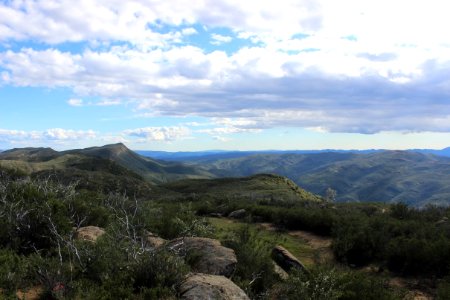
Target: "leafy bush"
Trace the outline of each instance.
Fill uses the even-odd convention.
[[[274,245],[272,245],[260,238],[258,232],[253,230],[248,226],[244,226],[233,235],[229,240],[225,240],[223,244],[233,249],[236,254],[238,262],[235,272],[233,276],[233,280],[244,289],[249,296],[257,297],[265,294],[275,282],[279,279],[277,275],[274,271],[274,266],[270,256],[271,251]]]
[[[342,275],[333,269],[317,268],[308,273],[297,270],[294,270],[286,281],[278,289],[278,297],[282,299],[317,300],[328,299],[333,300],[338,299],[342,296],[345,285]]]

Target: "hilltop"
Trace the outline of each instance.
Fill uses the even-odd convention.
[[[173,193],[166,193],[166,197],[189,198],[193,200],[198,200],[202,199],[207,200],[224,200],[257,203],[255,202],[274,203],[292,203],[304,201],[314,201],[312,202],[322,201],[321,197],[308,192],[297,186],[293,181],[281,176],[270,174],[260,174],[241,178],[196,179],[198,180],[187,179],[161,185],[160,187]]]

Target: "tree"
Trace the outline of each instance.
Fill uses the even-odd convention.
[[[334,202],[335,200],[337,195],[337,191],[329,187],[326,189],[325,196],[325,200],[328,202]]]

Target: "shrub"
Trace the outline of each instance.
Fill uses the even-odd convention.
[[[236,254],[238,262],[233,278],[234,281],[245,290],[248,295],[255,298],[265,294],[275,282],[279,279],[274,270],[274,266],[270,256],[272,245],[260,238],[258,232],[253,230],[248,226],[243,226],[240,230],[236,231],[234,236],[224,242],[224,245],[233,249]]]

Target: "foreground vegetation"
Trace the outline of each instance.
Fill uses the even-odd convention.
[[[183,236],[218,237],[224,245],[234,250],[239,261],[232,279],[253,299],[402,299],[405,291],[389,287],[385,272],[374,275],[351,269],[348,265],[362,266],[372,263],[404,275],[421,275],[439,286],[436,293],[440,299],[448,299],[450,284],[445,278],[449,275],[449,240],[448,209],[430,208],[420,211],[399,204],[394,206],[372,205],[345,205],[325,204],[319,201],[282,201],[278,199],[248,197],[242,201],[235,195],[231,198],[214,197],[189,199],[181,195],[179,199],[159,201],[156,194],[148,199],[131,197],[122,192],[107,193],[93,190],[79,189],[74,185],[41,179],[32,179],[13,172],[0,172],[0,286],[3,298],[16,299],[16,291],[40,287],[42,299],[171,299],[177,298],[177,286],[191,269],[185,261],[193,258],[180,257],[165,247],[153,248],[146,244],[145,237],[149,231],[167,239]],[[285,281],[274,270],[270,254],[272,247],[280,241],[273,236],[259,231],[252,225],[235,227],[225,231],[216,229],[203,216],[212,213],[226,214],[241,207],[247,209],[247,222],[266,221],[285,229],[306,229],[322,235],[331,235],[334,239],[333,251],[341,264],[326,265],[308,264],[310,272],[294,272]],[[103,227],[107,232],[94,243],[75,239],[76,228],[88,225]]]

